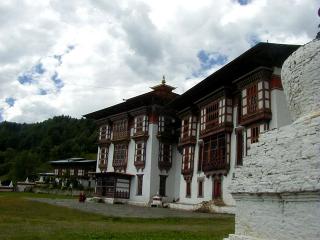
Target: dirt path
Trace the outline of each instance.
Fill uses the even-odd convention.
[[[112,204],[98,203],[90,202],[80,203],[75,199],[56,199],[34,198],[28,198],[28,200],[47,203],[60,206],[76,209],[87,212],[101,214],[106,216],[115,217],[122,217],[145,218],[182,218],[216,218],[220,216],[222,218],[227,215],[221,214],[199,213],[195,212],[178,210],[165,208],[156,208],[142,207],[130,205],[116,205]]]

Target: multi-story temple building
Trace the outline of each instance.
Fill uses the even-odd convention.
[[[160,85],[153,87],[153,91],[127,100],[117,105],[95,112],[86,115],[87,118],[95,119],[99,127],[99,140],[96,193],[109,199],[122,198],[137,203],[148,204],[153,196],[157,193],[165,197],[167,201],[186,206],[212,200],[215,205],[234,205],[234,201],[228,190],[228,186],[235,169],[242,165],[242,159],[252,144],[258,141],[260,133],[291,123],[290,117],[282,87],[280,73],[283,62],[299,46],[281,44],[259,43],[226,65],[180,96],[171,91],[175,88],[168,86],[164,82]]]
[[[174,88],[166,84],[164,79],[161,84],[156,86],[152,87],[153,91],[128,99],[121,103],[102,110],[85,115],[88,118],[95,119],[99,128],[98,151],[98,162],[96,172],[96,194],[103,197],[108,201],[128,201],[132,203],[147,205],[152,197],[157,194],[166,197],[166,201],[176,201],[179,197],[179,189],[180,169],[181,161],[177,150],[178,136],[178,126],[179,122],[176,117],[175,112],[168,104],[179,95],[172,92]]]
[[[267,43],[259,43],[223,67],[183,94],[170,105],[176,109],[181,120],[181,131],[178,146],[182,155],[182,168],[181,173],[179,202],[193,204],[212,200],[218,205],[235,205],[234,201],[228,190],[228,186],[236,168],[242,165],[243,156],[246,155],[251,145],[258,141],[260,134],[271,129],[278,128],[291,122],[291,118],[287,107],[280,76],[281,68],[284,61],[299,46]]]

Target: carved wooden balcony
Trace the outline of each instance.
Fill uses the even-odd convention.
[[[164,170],[169,171],[172,166],[172,162],[164,161],[158,161],[158,166],[161,171]]]
[[[224,173],[225,173],[229,171],[229,164],[226,160],[222,160],[220,161],[213,161],[203,162],[202,169],[205,173],[218,171]]]
[[[117,190],[114,194],[114,198],[116,198],[129,199],[129,192],[127,191],[121,191]]]
[[[181,146],[191,144],[195,145],[196,143],[196,136],[183,136],[183,137],[179,139],[179,143],[178,146]]]
[[[206,137],[211,135],[216,134],[220,132],[232,132],[233,130],[233,124],[231,123],[225,122],[227,123],[224,123],[216,125],[206,126],[206,129],[200,131],[200,136],[201,138]]]
[[[145,167],[145,161],[134,161],[134,164],[137,170],[140,169],[144,169]]]
[[[157,137],[160,141],[165,142],[177,142],[178,140],[178,138],[176,132],[173,130],[169,130],[169,129],[165,131],[158,132]]]
[[[107,163],[99,163],[99,165],[98,166],[101,171],[103,171],[107,170]]]
[[[192,175],[193,173],[193,169],[189,168],[185,168],[181,170],[181,174],[184,175]]]
[[[247,113],[246,115],[240,117],[240,125],[247,125],[252,123],[255,122],[262,120],[266,121],[271,120],[272,116],[271,110],[266,108],[262,108],[264,109],[261,109],[251,113]]]
[[[125,173],[127,166],[127,162],[123,161],[124,162],[113,162],[112,167],[113,165],[114,170],[117,171],[121,172],[124,171]]]
[[[102,139],[98,139],[98,144],[101,145],[109,145],[111,143],[111,139],[109,138],[104,138]]]
[[[129,141],[130,139],[130,133],[129,131],[126,131],[122,132],[114,132],[113,134],[112,141]]]
[[[143,131],[139,131],[141,132],[137,132],[133,134],[132,139],[136,140],[137,141],[143,140],[147,140],[149,136],[148,133],[149,132]]]

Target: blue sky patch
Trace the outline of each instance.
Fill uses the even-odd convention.
[[[52,57],[56,59],[57,60],[58,60],[60,66],[62,63],[62,56],[64,55],[60,54],[62,55],[55,55]]]
[[[39,62],[31,68],[31,70],[25,72],[19,75],[18,78],[19,83],[25,85],[25,84],[29,84],[36,83],[37,81],[37,76],[44,74],[46,70],[45,69],[42,63]]]
[[[44,89],[39,89],[39,95],[47,95],[47,91]]]
[[[9,97],[5,99],[5,102],[11,107],[13,107],[15,103],[16,99],[12,98],[13,97]]]
[[[54,83],[56,87],[56,88],[61,89],[64,85],[63,81],[60,79],[57,72],[55,72],[53,76],[52,75],[51,79]]]
[[[34,72],[40,74],[40,75],[44,73],[45,71],[45,70],[42,63],[39,63],[33,67]]]
[[[30,83],[34,82],[34,80],[32,74],[31,74],[27,72],[25,73],[24,73],[18,76],[18,80],[20,84],[32,84]]]
[[[75,45],[68,45],[68,48],[70,51],[74,49],[75,47]]]
[[[226,55],[216,52],[207,52],[204,50],[200,50],[197,55],[198,58],[200,62],[200,69],[194,72],[193,75],[194,77],[198,77],[200,76],[206,71],[214,67],[215,66],[219,66],[224,65],[227,61],[228,59]]]
[[[246,5],[250,3],[252,1],[250,0],[237,0],[237,2],[241,5]]]
[[[250,35],[248,39],[248,41],[251,47],[252,47],[260,42],[261,42],[261,40],[258,36],[253,34],[254,35]]]

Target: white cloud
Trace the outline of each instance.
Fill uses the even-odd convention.
[[[303,44],[311,40],[316,34],[318,21],[316,14],[318,7],[317,0],[253,0],[247,5],[241,5],[233,0],[200,1],[172,0],[108,1],[70,0],[66,1],[48,0],[44,1],[16,0],[1,0],[0,5],[0,114],[4,120],[23,122],[40,121],[55,115],[64,114],[76,117],[120,102],[124,99],[149,91],[149,87],[160,82],[162,75],[166,75],[168,84],[178,87],[177,92],[182,93],[222,66],[214,64],[207,69],[201,69],[201,63],[197,54],[201,52],[225,55],[229,61],[245,51],[257,40],[273,42]],[[17,77],[34,71],[34,66],[42,63],[45,73],[32,75],[36,81],[31,84],[20,84]],[[6,98],[15,98],[15,104],[11,107],[5,102]],[[193,75],[200,72],[201,76]]]

